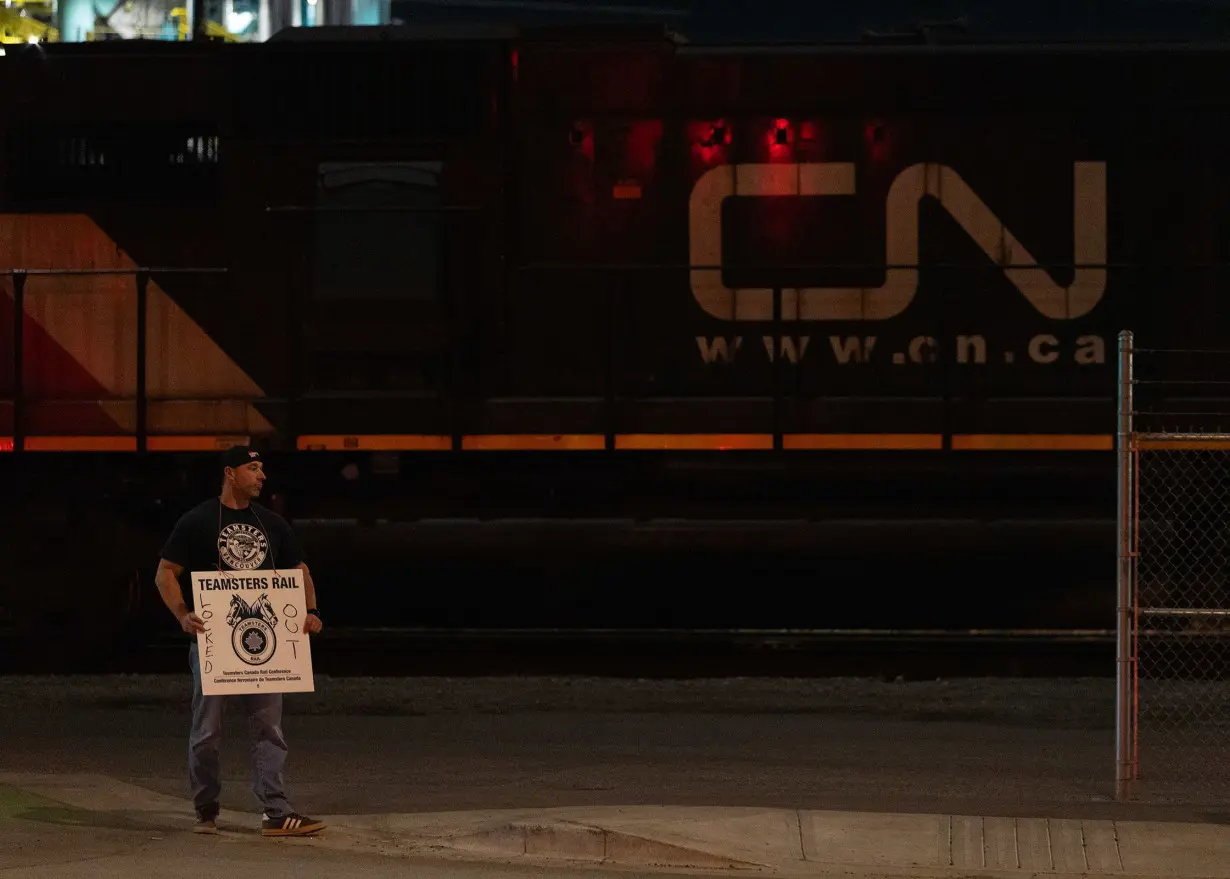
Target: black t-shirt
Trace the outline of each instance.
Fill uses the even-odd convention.
[[[161,557],[185,568],[179,582],[186,606],[193,607],[191,573],[199,571],[243,571],[296,568],[303,560],[301,549],[288,521],[271,510],[254,502],[239,510],[228,507],[216,497],[199,504],[180,518],[160,553]]]

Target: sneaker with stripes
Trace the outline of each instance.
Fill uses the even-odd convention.
[[[216,824],[216,819],[218,815],[218,810],[216,804],[211,808],[207,807],[196,811],[196,820],[193,826],[193,832],[200,834],[216,834],[219,832]]]
[[[324,822],[296,813],[291,813],[287,815],[272,818],[267,815],[262,815],[262,834],[266,836],[299,836],[313,834],[326,828]]]

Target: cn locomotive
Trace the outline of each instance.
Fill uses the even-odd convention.
[[[265,448],[276,498],[332,574],[390,597],[380,623],[600,625],[892,625],[925,624],[1095,625],[1110,600],[1118,332],[1158,348],[1218,348],[1228,326],[1220,298],[1228,280],[1227,51],[1221,46],[696,46],[647,29],[439,30],[396,27],[333,30],[323,38],[242,45],[127,43],[11,47],[4,58],[0,337],[13,355],[0,360],[0,459],[19,501],[5,515],[12,550],[5,595],[29,595],[28,582],[78,582],[99,611],[149,602],[147,575],[166,527],[189,500],[216,489],[215,449],[239,441]],[[534,560],[657,552],[652,570],[733,551],[819,554],[790,600],[677,574],[587,585],[584,598],[504,563],[500,577],[442,572],[440,558],[520,546]],[[941,567],[953,579],[940,609],[917,592]],[[888,556],[900,563],[891,573],[866,574]]]

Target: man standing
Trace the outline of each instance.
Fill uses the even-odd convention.
[[[201,503],[181,516],[162,551],[155,580],[162,598],[185,632],[193,637],[189,656],[194,685],[189,756],[189,774],[197,820],[194,829],[198,833],[215,833],[221,786],[219,752],[225,696],[203,696],[196,633],[204,631],[204,621],[187,606],[191,594],[191,572],[208,570],[235,571],[300,568],[303,572],[307,613],[303,630],[312,634],[323,628],[316,608],[314,584],[289,523],[275,512],[255,502],[265,479],[260,453],[240,445],[226,450],[222,458],[223,482],[220,496]],[[264,808],[262,834],[268,836],[296,836],[321,832],[324,823],[294,812],[283,788],[283,768],[288,751],[281,727],[283,700],[282,693],[232,695],[244,703],[252,736],[253,791]]]

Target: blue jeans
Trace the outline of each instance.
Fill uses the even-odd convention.
[[[232,696],[203,696],[197,644],[194,637],[190,649],[190,665],[193,677],[192,722],[189,744],[189,774],[195,810],[203,818],[216,818],[219,808],[218,800],[221,789],[219,746],[222,732],[224,701],[228,698],[241,700],[246,711],[250,730],[253,791],[269,818],[280,818],[293,812],[284,790],[283,770],[288,750],[281,726],[283,696],[279,693],[263,694],[239,694]]]

